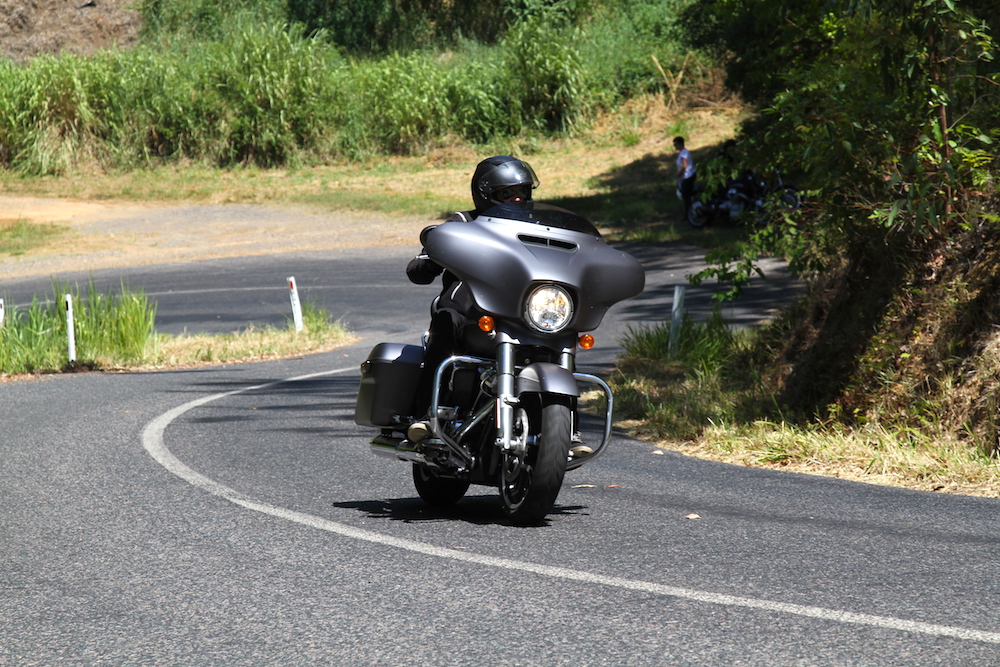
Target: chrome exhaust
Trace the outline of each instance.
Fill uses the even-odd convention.
[[[389,459],[421,464],[436,469],[440,467],[434,463],[427,460],[424,454],[415,451],[415,444],[408,440],[384,435],[379,435],[372,439],[370,443],[371,451],[378,456]]]

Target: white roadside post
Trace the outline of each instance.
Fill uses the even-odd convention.
[[[289,284],[291,305],[293,314],[293,320],[296,332],[302,331],[303,327],[303,322],[302,311],[296,283],[294,276],[292,276],[287,279]]]
[[[67,293],[65,296],[66,316],[68,343],[68,358],[70,366],[75,364],[76,358],[75,328],[74,321],[72,299],[72,295]]]
[[[676,347],[679,341],[683,317],[685,286],[681,285],[676,285],[674,291],[669,339],[669,348],[671,356],[675,353]]]
[[[0,328],[4,327],[5,319],[5,308],[4,299],[0,297]]]

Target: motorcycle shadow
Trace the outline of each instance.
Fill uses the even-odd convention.
[[[407,523],[418,523],[440,521],[460,521],[477,526],[494,525],[511,525],[500,508],[497,495],[468,495],[456,504],[448,506],[432,506],[417,498],[403,498],[376,500],[362,500],[333,503],[333,507],[356,510],[363,513],[370,519],[385,519]],[[540,525],[528,527],[542,527],[551,525],[551,518],[561,516],[589,516],[589,507],[578,505],[562,505],[556,504]]]

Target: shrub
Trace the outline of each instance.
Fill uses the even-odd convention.
[[[395,54],[377,61],[361,63],[355,67],[352,86],[356,92],[353,103],[358,106],[357,112],[365,115],[370,134],[377,146],[385,151],[406,153],[412,151],[430,138],[444,132],[448,126],[446,71],[423,54],[414,53],[406,56]]]
[[[129,51],[103,51],[90,56],[39,57],[22,68],[0,60],[0,165],[28,174],[54,174],[89,165],[126,169],[159,160],[185,158],[227,165],[246,162],[271,167],[301,158],[320,160],[333,156],[357,157],[374,153],[413,153],[450,134],[483,143],[528,132],[563,132],[585,119],[595,110],[616,105],[623,96],[660,85],[649,54],[660,53],[668,67],[676,52],[661,42],[672,0],[649,5],[633,0],[613,11],[596,2],[592,21],[586,20],[589,3],[524,0],[507,3],[512,22],[497,44],[456,39],[457,53],[405,52],[369,59],[347,60],[322,31],[307,35],[303,25],[282,23],[275,1],[256,6],[244,0],[209,3],[202,0],[143,0],[142,9],[152,24],[145,44]],[[468,21],[479,15],[470,9]]]

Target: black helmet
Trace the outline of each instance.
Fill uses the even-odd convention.
[[[526,193],[523,197],[524,201],[531,201],[531,190],[539,185],[538,179],[530,165],[523,161],[510,156],[496,156],[485,159],[478,164],[472,178],[471,189],[473,202],[477,211],[481,212],[500,202],[497,195],[501,189],[519,186],[526,186]]]

